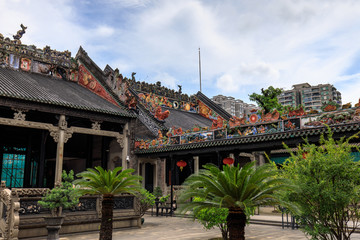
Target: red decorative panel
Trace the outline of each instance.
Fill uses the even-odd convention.
[[[31,60],[26,58],[22,58],[21,61],[21,66],[20,64],[21,69],[25,71],[29,71],[31,67]]]
[[[116,105],[119,106],[119,105],[105,89],[89,71],[82,65],[80,65],[79,68],[79,84],[85,87],[99,96]]]

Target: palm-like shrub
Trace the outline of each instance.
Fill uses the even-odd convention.
[[[245,239],[245,227],[248,217],[253,214],[256,207],[265,204],[273,204],[278,203],[276,192],[290,186],[282,179],[276,178],[277,170],[275,166],[268,164],[255,168],[254,162],[246,164],[244,167],[236,166],[224,166],[222,171],[216,166],[212,164],[203,165],[205,169],[200,170],[198,174],[193,174],[184,181],[185,189],[180,198],[181,206],[179,211],[184,212],[192,210],[195,216],[201,209],[214,207],[229,208],[229,213],[227,219],[227,223],[229,234],[229,239]],[[205,200],[200,202],[194,201],[188,201],[194,197],[198,197]]]
[[[100,232],[100,240],[111,240],[112,238],[113,212],[114,200],[114,195],[125,193],[135,194],[141,190],[139,182],[142,178],[139,176],[132,175],[133,169],[128,169],[121,171],[123,167],[118,167],[113,170],[104,170],[102,167],[98,166],[93,169],[86,169],[88,170],[77,174],[78,179],[73,183],[81,187],[81,194],[99,194],[103,196],[102,207],[102,214]]]

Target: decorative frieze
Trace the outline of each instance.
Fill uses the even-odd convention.
[[[150,119],[151,118],[147,116],[141,108],[139,108],[139,116],[138,114],[139,119],[155,136],[157,136],[158,132],[160,129],[154,122],[154,121]]]
[[[116,137],[117,141],[120,145],[121,148],[124,148],[124,139],[123,135],[120,135]]]
[[[133,209],[134,205],[134,197],[130,196],[129,197],[123,196],[119,196],[121,197],[115,197],[114,200],[114,209]]]

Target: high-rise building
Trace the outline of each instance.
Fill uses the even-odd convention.
[[[239,117],[243,117],[250,113],[250,110],[255,109],[257,109],[257,106],[253,104],[248,104],[239,99],[235,99],[235,98],[230,96],[216,95],[218,96],[214,96],[211,100],[213,101],[233,116]]]
[[[292,85],[293,89],[291,90],[286,90],[281,93],[278,98],[280,104],[286,106],[290,106],[295,107],[301,104],[304,106],[305,110],[309,110],[312,109],[316,110],[320,110],[323,103],[331,100],[336,102],[341,105],[342,103],[341,94],[333,85],[329,84],[321,84],[314,86],[309,85],[311,84],[305,83],[300,84]]]

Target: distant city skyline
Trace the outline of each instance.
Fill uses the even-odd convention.
[[[39,49],[48,46],[59,51],[70,50],[74,56],[81,45],[97,65],[103,70],[107,63],[114,69],[118,68],[124,76],[130,77],[132,72],[136,72],[136,80],[152,83],[161,81],[163,86],[177,90],[177,85],[182,85],[182,92],[191,95],[200,90],[198,60],[198,49],[201,48],[202,92],[210,97],[220,94],[233,96],[246,102],[250,102],[248,95],[254,92],[260,93],[260,89],[272,86],[290,90],[292,85],[303,82],[307,82],[312,85],[323,84],[333,84],[343,95],[343,103],[352,102],[353,105],[358,102],[360,83],[360,32],[357,28],[360,24],[360,1],[325,0],[303,1],[267,1],[263,0],[243,1],[230,0],[220,1],[190,0],[179,1],[151,0],[87,0],[75,1],[65,0],[55,1],[39,0],[35,1],[3,0],[0,4],[0,33],[10,38],[19,30],[21,23],[28,27],[21,41],[28,45],[36,45]]]

